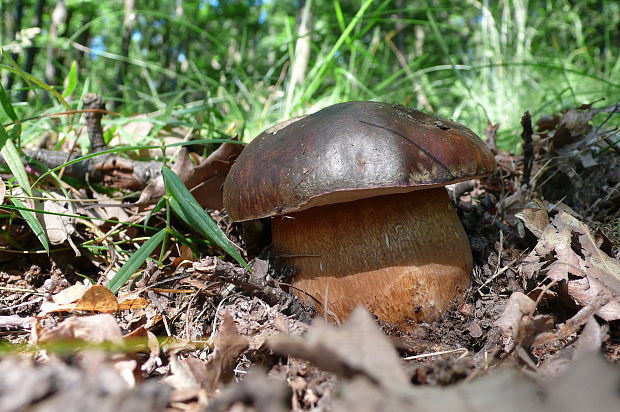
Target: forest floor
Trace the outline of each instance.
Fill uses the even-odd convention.
[[[471,243],[474,260],[473,280],[465,298],[435,323],[422,324],[405,331],[377,321],[361,308],[338,326],[310,315],[286,299],[276,285],[286,281],[287,271],[273,266],[268,259],[254,258],[252,276],[237,264],[213,255],[197,261],[181,247],[175,247],[163,270],[149,263],[142,277],[125,286],[117,298],[101,286],[91,287],[83,275],[98,279],[107,265],[89,252],[77,258],[71,247],[36,255],[0,253],[0,411],[253,411],[316,410],[348,411],[437,410],[467,411],[500,410],[616,411],[620,401],[620,150],[618,131],[605,125],[620,105],[598,109],[586,106],[537,119],[533,133],[528,132],[529,116],[524,116],[523,155],[512,155],[494,146],[496,128],[490,125],[485,134],[498,162],[498,173],[484,179],[457,184],[449,189]],[[239,231],[221,211],[214,209],[210,213],[233,240]],[[31,237],[26,226],[3,219],[3,232],[22,238]],[[75,236],[85,240],[114,228],[78,225]]]

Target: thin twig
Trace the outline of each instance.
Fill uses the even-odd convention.
[[[477,293],[482,294],[481,289],[485,287],[491,282],[499,276],[505,272],[512,267],[512,266],[516,261],[518,259],[513,259],[508,265],[497,271],[494,275],[489,278],[477,289]]]
[[[0,316],[0,328],[15,328],[15,327],[27,329],[31,328],[32,318],[30,317],[25,318],[17,316]]]
[[[533,140],[532,138],[533,134],[533,130],[531,118],[529,111],[526,111],[521,120],[521,123],[523,130],[521,137],[523,142],[523,163],[524,161],[523,173],[521,183],[524,186],[531,187],[530,178],[532,168],[534,159]]]
[[[402,360],[413,360],[431,357],[435,356],[439,356],[451,354],[456,353],[460,353],[462,354],[458,357],[460,358],[462,357],[469,352],[468,349],[464,348],[459,348],[457,349],[441,351],[410,356],[408,357],[402,358]]]
[[[33,300],[10,306],[6,307],[0,308],[0,312],[5,312],[22,307],[31,305],[37,303],[41,302],[44,298],[38,298]]]

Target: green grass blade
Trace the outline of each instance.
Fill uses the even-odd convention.
[[[74,60],[71,65],[70,70],[66,78],[66,86],[65,90],[62,94],[62,97],[65,98],[69,96],[75,90],[77,83],[77,62]]]
[[[219,246],[227,253],[247,269],[250,269],[247,263],[239,253],[235,247],[217,225],[198,203],[191,193],[173,171],[165,167],[162,170],[162,175],[168,192],[171,198],[171,206],[177,215],[191,227],[197,231],[202,235],[210,239]]]
[[[0,152],[12,173],[15,177],[18,183],[25,193],[32,197],[32,193],[27,174],[19,153],[15,145],[8,135],[4,126],[0,124]]]
[[[344,42],[348,39],[351,32],[361,20],[365,12],[372,4],[375,0],[366,0],[361,6],[349,24],[342,33],[326,56],[324,62],[320,65],[314,67],[308,77],[310,82],[296,107],[296,108],[300,106],[302,102],[308,101],[313,95],[319,87],[325,76],[326,71],[334,64],[334,57],[341,47]]]
[[[155,249],[163,240],[166,234],[166,229],[162,229],[154,235],[141,246],[128,260],[108,283],[107,286],[115,295],[119,290],[138,269],[146,260]]]
[[[26,221],[28,225],[33,232],[35,234],[46,251],[49,253],[49,245],[47,237],[45,232],[41,224],[32,211],[27,210],[24,204],[18,199],[14,197],[10,199],[13,204],[19,208],[19,212]]]
[[[19,120],[7,95],[1,83],[0,84],[0,103],[9,118],[17,125],[19,125]]]
[[[52,95],[68,110],[72,109],[71,108],[70,104],[53,88],[29,73],[24,72],[18,64],[10,57],[8,53],[0,47],[0,52],[4,58],[8,61],[10,66],[1,66],[4,68],[20,76],[29,86],[33,90],[35,90],[35,85],[45,90]]]

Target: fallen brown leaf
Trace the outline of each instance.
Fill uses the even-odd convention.
[[[122,343],[122,333],[114,317],[108,314],[99,314],[95,315],[82,317],[72,317],[65,320],[52,329],[42,329],[39,324],[33,330],[33,339],[35,343],[40,342],[50,342],[62,340],[81,340],[85,342],[96,344],[106,342],[110,342],[118,344]]]
[[[93,312],[110,313],[117,312],[119,309],[119,305],[117,300],[113,293],[107,288],[101,285],[94,285],[85,291],[81,298],[76,303],[74,310],[93,311]]]
[[[198,165],[194,165],[190,159],[187,149],[183,148],[178,151],[176,163],[171,168],[189,189],[202,207],[217,209],[223,208],[222,193],[222,186],[228,172],[234,161],[243,149],[243,144],[224,143]],[[152,181],[143,191],[137,203],[142,206],[156,203],[163,195],[165,190],[162,176]]]
[[[139,295],[140,291],[136,292],[129,292],[119,293],[118,300],[119,310],[142,309],[147,307],[149,302],[148,300],[140,296]]]
[[[531,278],[540,273],[553,280],[567,282],[567,292],[574,300],[582,306],[591,305],[599,305],[601,309],[596,313],[607,321],[620,319],[620,261],[614,259],[601,250],[598,242],[586,225],[567,212],[560,211],[544,229],[540,235],[539,241],[535,248],[525,259],[523,265],[524,272]],[[535,225],[532,216],[536,216],[540,220],[540,213],[546,213],[543,209],[535,212],[524,212],[520,218],[524,219],[525,225]],[[569,280],[569,274],[581,279]],[[539,232],[539,225],[534,231]]]
[[[207,375],[204,384],[207,389],[213,391],[220,388],[231,381],[234,376],[234,371],[238,358],[248,349],[249,343],[248,338],[241,336],[238,332],[231,314],[225,311],[222,324],[214,342],[214,350],[207,360],[206,364],[207,370]]]
[[[106,313],[110,313],[117,312],[120,308],[117,298],[112,293],[109,289],[101,285],[94,285],[89,287],[81,284],[76,284],[60,292],[52,297],[52,302],[44,302],[41,306],[41,315],[49,313],[57,312],[88,311]],[[133,302],[128,302],[129,308]]]

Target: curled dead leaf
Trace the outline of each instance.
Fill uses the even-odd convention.
[[[43,201],[43,210],[49,213],[44,213],[40,215],[41,222],[51,244],[56,245],[61,244],[68,240],[75,231],[75,218],[68,215],[74,215],[75,211],[72,204],[64,199],[60,194],[52,192],[47,192],[42,195],[48,199]]]
[[[85,342],[96,344],[106,342],[110,342],[118,344],[122,344],[122,335],[121,330],[114,317],[109,314],[100,314],[96,315],[81,317],[72,317],[65,320],[52,329],[43,329],[38,325],[35,329],[37,334],[33,336],[34,342],[51,342],[63,340],[81,340]]]
[[[543,209],[535,208],[526,208],[514,215],[524,222],[525,227],[531,231],[537,238],[541,237],[545,229],[549,224],[549,219],[547,211]]]
[[[116,312],[122,309],[145,307],[147,302],[143,299],[137,297],[131,300],[126,301],[122,307],[116,298],[109,289],[101,285],[94,285],[89,287],[81,284],[77,284],[66,289],[53,296],[51,302],[44,302],[41,307],[41,315],[56,312],[89,311],[93,312],[110,313]]]

